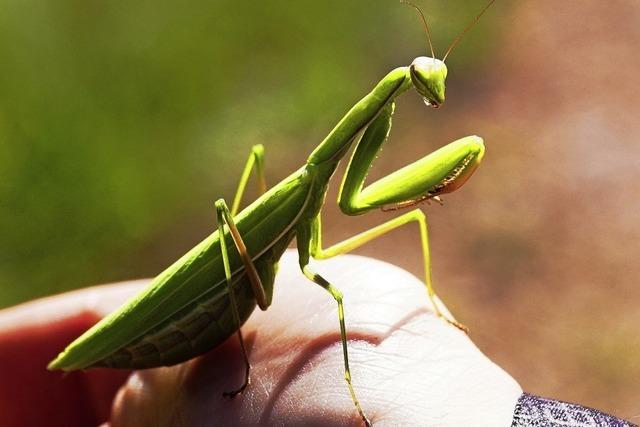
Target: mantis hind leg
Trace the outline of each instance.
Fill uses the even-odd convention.
[[[245,272],[253,288],[254,294],[260,308],[266,309],[267,304],[265,292],[259,275],[236,226],[224,199],[219,199],[215,204],[216,208],[220,246],[231,309],[236,326],[237,334],[240,344],[241,350],[245,365],[245,375],[243,383],[238,389],[228,392],[224,392],[222,396],[232,398],[244,391],[250,382],[250,371],[251,367],[245,347],[241,329],[241,325],[238,306],[232,284],[230,265],[224,225],[226,224],[234,244],[243,262],[245,268]]]
[[[231,208],[231,215],[234,216],[237,214],[245,189],[251,173],[254,168],[256,168],[258,193],[261,195],[265,193],[267,188],[264,169],[264,147],[261,143],[253,146],[242,173]]]

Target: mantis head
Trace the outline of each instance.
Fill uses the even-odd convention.
[[[437,59],[435,56],[430,33],[426,18],[419,7],[407,0],[400,0],[400,2],[414,8],[421,18],[427,36],[428,44],[431,53],[431,57],[426,57],[422,56],[415,59],[410,66],[410,75],[414,86],[427,105],[437,108],[445,101],[445,82],[447,75],[447,68],[445,64],[446,59],[465,34],[477,23],[480,18],[496,0],[490,0],[484,8],[474,19],[454,40],[449,47],[441,60]]]
[[[447,68],[444,62],[438,59],[423,56],[414,59],[409,69],[411,79],[416,90],[423,97],[424,103],[437,109],[445,100],[445,80],[447,76]]]

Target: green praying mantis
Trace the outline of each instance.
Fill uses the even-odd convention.
[[[150,285],[71,343],[47,368],[68,371],[97,367],[139,369],[178,364],[207,352],[235,333],[238,337],[246,369],[243,383],[239,388],[223,395],[233,398],[249,385],[250,366],[240,327],[249,317],[257,305],[264,311],[270,306],[278,261],[292,240],[296,238],[300,270],[311,281],[325,289],[337,302],[346,383],[355,407],[366,425],[371,424],[359,402],[351,380],[342,294],[337,287],[309,267],[310,258],[325,259],[349,252],[370,241],[406,224],[417,223],[420,232],[427,292],[436,314],[461,330],[465,327],[442,313],[437,303],[432,284],[426,215],[416,208],[384,223],[327,248],[322,248],[321,213],[329,183],[336,169],[351,147],[355,147],[342,181],[338,201],[341,211],[348,215],[359,215],[374,209],[392,210],[413,207],[422,202],[433,200],[440,202],[439,196],[456,190],[473,174],[483,157],[485,150],[481,137],[470,136],[454,141],[419,160],[364,187],[366,176],[377,154],[388,138],[396,98],[413,87],[429,106],[437,108],[445,101],[446,58],[458,42],[495,0],[492,0],[453,42],[441,61],[435,58],[427,22],[419,8],[408,2],[421,16],[427,34],[432,57],[417,57],[411,65],[392,70],[366,96],[356,103],[312,153],[301,168],[267,191],[264,173],[264,149],[262,145],[254,146],[244,169],[230,210],[223,198],[215,202],[218,224],[215,231],[155,278]],[[238,213],[244,190],[254,170],[256,174],[260,197]]]

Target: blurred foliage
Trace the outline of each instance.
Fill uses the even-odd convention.
[[[414,57],[425,53],[424,31],[412,10],[393,1],[274,1],[246,2],[216,0],[183,2],[130,2],[6,0],[0,7],[0,260],[0,307],[79,286],[155,273],[213,228],[213,199],[220,196],[229,197],[251,145],[260,141],[267,145],[268,167],[275,181],[299,164],[344,112],[392,67],[408,64]],[[438,55],[485,3],[481,1],[417,2],[428,11]],[[490,14],[450,59],[463,71],[465,63],[482,60],[490,48],[491,18]]]

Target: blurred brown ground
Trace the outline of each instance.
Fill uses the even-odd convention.
[[[488,152],[480,169],[462,190],[445,198],[445,206],[425,206],[430,221],[435,285],[454,313],[471,327],[473,340],[494,360],[514,376],[528,392],[593,406],[633,421],[640,422],[640,289],[638,282],[640,247],[640,91],[638,83],[640,72],[640,3],[633,1],[592,1],[573,2],[543,1],[517,3],[502,21],[511,28],[502,32],[497,63],[487,64],[474,81],[456,82],[455,69],[450,67],[447,105],[437,112],[411,111],[412,118],[425,116],[425,128],[403,128],[396,118],[396,139],[423,140],[427,134],[430,141],[409,154],[398,147],[405,160],[388,159],[395,150],[387,147],[371,177],[380,176],[432,148],[472,132],[484,137]],[[362,250],[421,274],[419,244],[415,230],[403,230]],[[325,220],[327,234],[338,239],[351,235],[354,222],[336,217]],[[381,222],[382,216],[357,220],[358,228]]]

